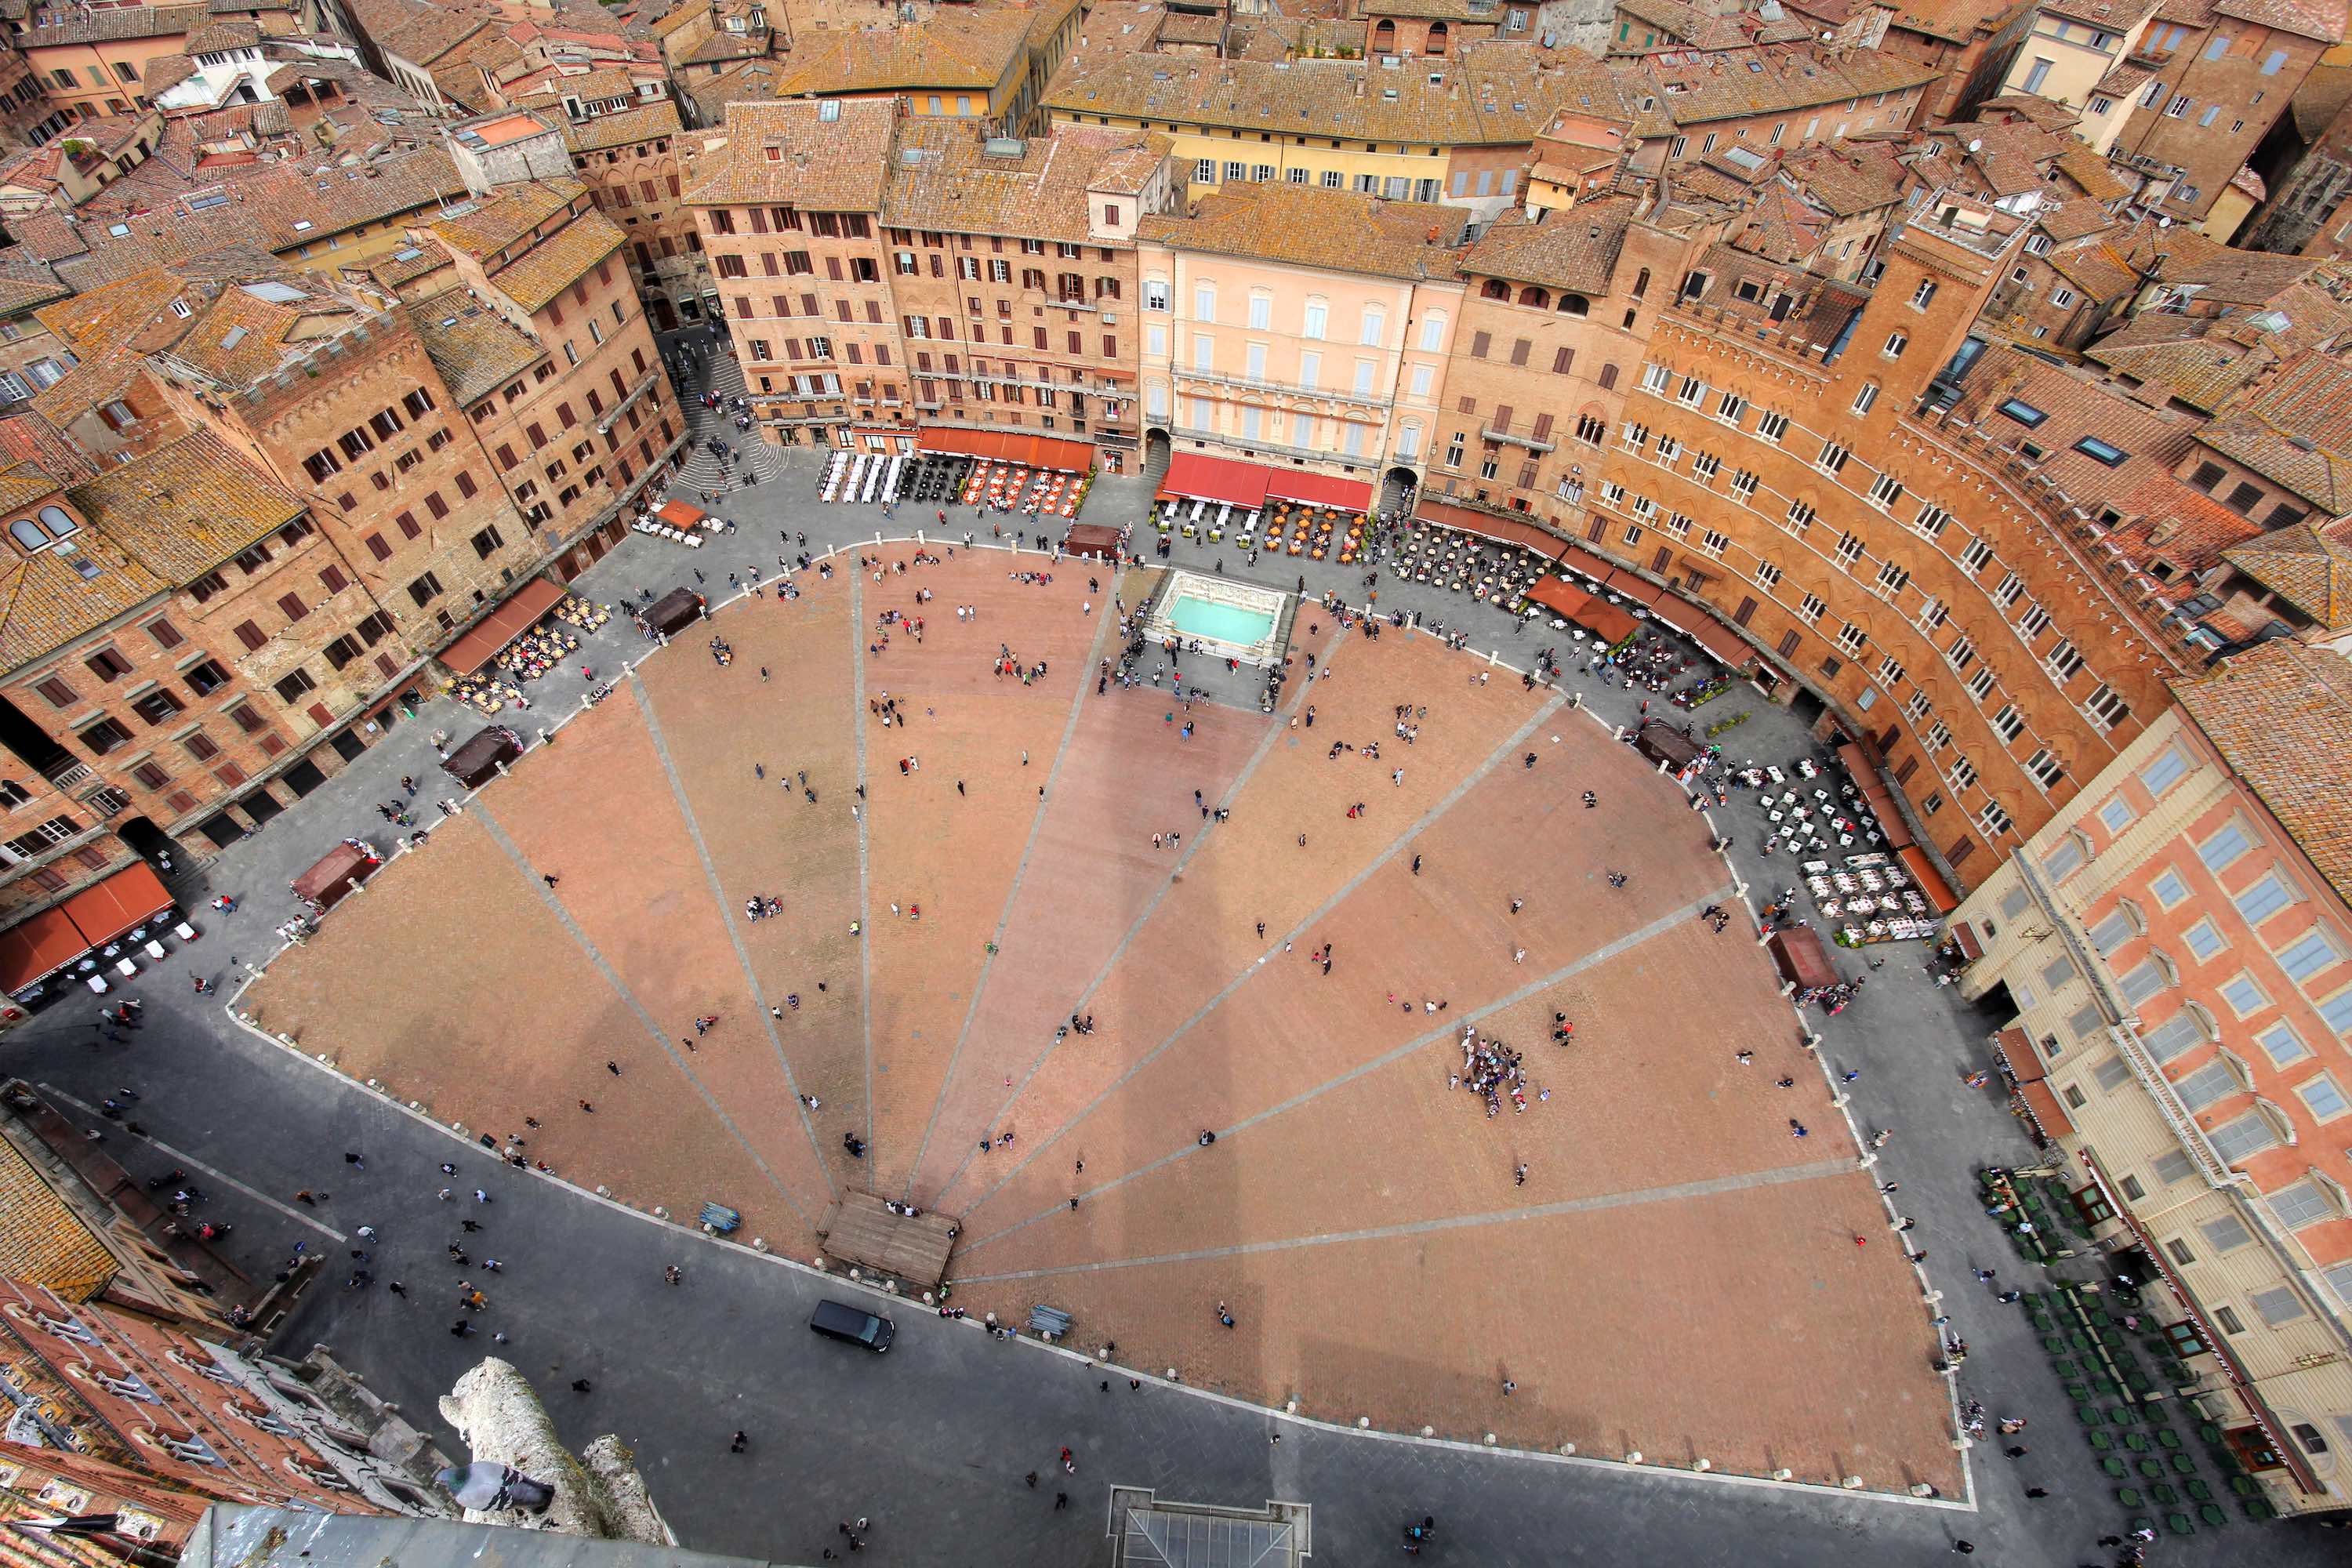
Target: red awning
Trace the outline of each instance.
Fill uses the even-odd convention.
[[[490,662],[499,652],[537,622],[565,595],[562,586],[546,578],[533,578],[438,656],[441,662],[459,676],[471,675]]]
[[[919,431],[919,449],[922,452],[966,456],[1044,468],[1086,473],[1093,468],[1094,448],[1090,442],[1046,437],[1009,430],[995,431],[941,426],[925,426]]]
[[[1227,503],[1249,510],[1263,509],[1272,471],[1262,467],[1196,453],[1177,454],[1162,481],[1160,495]]]
[[[660,521],[680,530],[699,528],[708,515],[701,510],[683,501],[672,500],[665,502],[654,514]]]
[[[79,932],[87,948],[103,945],[172,907],[173,900],[150,866],[139,860],[67,900],[59,908]]]
[[[1369,483],[1297,470],[1267,469],[1266,492],[1271,496],[1359,513],[1370,512],[1373,489]]]
[[[2066,1111],[2046,1080],[2039,1079],[2020,1083],[2016,1092],[2044,1135],[2053,1140],[2070,1135],[2074,1129]]]
[[[1648,584],[1620,568],[1610,567],[1602,574],[1602,580],[1607,587],[1646,608],[1655,605],[1664,590]]]
[[[1527,598],[1571,619],[1580,619],[1589,612],[1593,603],[1591,595],[1553,575],[1547,574],[1536,580],[1527,590]]]
[[[1949,928],[1949,933],[1965,961],[1973,962],[1984,956],[1981,942],[1971,922],[1963,921],[1956,922]]]
[[[0,990],[13,994],[35,984],[78,960],[91,946],[60,908],[53,907],[0,933]]]
[[[1567,564],[1597,581],[1601,579],[1610,569],[1610,564],[1604,557],[1581,543],[1569,542],[1560,559]]]
[[[1508,519],[1427,498],[1417,500],[1415,512],[1419,520],[1432,525],[1482,537],[1496,542],[1530,548],[1550,559],[1558,560],[1567,547],[1566,542],[1533,523]]]
[[[1907,845],[1898,849],[1897,858],[1938,914],[1948,913],[1958,907],[1958,900],[1944,879],[1930,861],[1924,849],[1916,845]]]
[[[2040,1057],[2032,1047],[2028,1035],[2023,1028],[2011,1026],[2000,1029],[1994,1037],[1996,1051],[2006,1068],[2020,1082],[2037,1081],[2046,1077]]]
[[[1703,615],[1695,617],[1696,625],[1690,635],[1700,647],[1732,670],[1736,671],[1755,664],[1759,656],[1730,631]]]
[[[1640,625],[1630,613],[1597,598],[1590,598],[1584,610],[1571,617],[1607,644],[1613,645],[1623,642],[1637,632]]]

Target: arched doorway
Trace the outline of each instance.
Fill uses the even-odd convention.
[[[184,867],[185,858],[175,840],[163,831],[147,816],[138,816],[121,819],[114,824],[117,834],[130,848],[152,864],[159,872],[167,876]]]
[[[1164,473],[1171,460],[1172,446],[1171,436],[1165,428],[1154,426],[1146,430],[1144,440],[1144,473],[1155,476]]]
[[[1408,498],[1417,492],[1420,481],[1418,473],[1411,467],[1400,464],[1388,469],[1383,478],[1379,506],[1381,511],[1393,517],[1402,515],[1410,504]]]

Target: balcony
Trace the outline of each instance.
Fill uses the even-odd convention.
[[[1179,426],[1172,428],[1175,438],[1202,440],[1251,453],[1274,454],[1323,463],[1368,468],[1376,467],[1380,460],[1379,453],[1355,454],[1291,446],[1263,438],[1253,438],[1239,435]]]
[[[1244,376],[1235,376],[1174,364],[1171,373],[1180,378],[1246,391],[1255,391],[1276,395],[1309,398],[1347,404],[1354,406],[1385,410],[1391,400],[1367,394]]]
[[[93,777],[92,770],[86,764],[77,760],[67,758],[42,770],[43,775],[53,786],[61,791],[69,791]]]

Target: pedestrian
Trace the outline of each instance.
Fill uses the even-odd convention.
[[[616,1077],[621,1076],[621,1071],[615,1059],[608,1059],[606,1065],[608,1072],[613,1076]]]
[[[738,1429],[732,1434],[730,1446],[730,1452],[739,1454],[744,1452],[748,1445],[748,1435],[743,1429]]]
[[[2046,1489],[2039,1487],[2026,1489],[2024,1496],[2029,1499],[2040,1500],[2048,1498],[2049,1494]]]
[[[1024,1479],[1027,1487],[1033,1490],[1037,1487],[1039,1479],[1037,1471],[1033,1470],[1026,1473]]]
[[[572,1380],[570,1386],[575,1393],[585,1394],[592,1392],[591,1381],[583,1377]]]
[[[1219,1301],[1216,1310],[1218,1318],[1223,1326],[1232,1330],[1237,1325],[1223,1301]]]
[[[1055,1505],[1055,1511],[1066,1510],[1069,1505],[1068,1494],[1065,1491],[1057,1491]]]
[[[577,1101],[579,1109],[583,1112],[593,1113],[594,1110],[593,1103],[584,1098]]]
[[[542,880],[548,889],[552,889],[557,887],[560,878],[554,874],[542,874]]]
[[[487,1205],[492,1201],[490,1197],[484,1189],[478,1187],[474,1189],[473,1195],[476,1201],[479,1204]]]
[[[343,1156],[346,1163],[361,1170],[364,1170],[363,1157],[360,1153],[346,1152]],[[232,965],[236,962],[232,958]]]
[[[2026,1456],[2030,1450],[2027,1446],[2020,1445],[2015,1445],[2006,1447],[2003,1451],[2006,1456],[2013,1459],[2021,1458]]]
[[[405,1298],[407,1294],[406,1289],[404,1283],[398,1280],[388,1281],[388,1289],[394,1295]]]

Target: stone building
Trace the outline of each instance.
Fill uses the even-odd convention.
[[[2101,575],[2075,541],[2093,517],[2059,479],[2016,458],[1999,407],[2013,401],[2032,422],[2110,410],[2116,403],[1992,395],[1993,410],[1936,413],[1951,388],[1948,367],[1974,363],[1969,334],[1992,286],[2022,250],[2023,225],[1966,197],[1935,196],[1916,206],[1868,290],[1786,270],[1718,245],[1696,254],[1659,318],[1598,484],[1584,537],[1597,552],[1664,581],[1766,651],[1765,679],[1798,681],[1800,706],[1823,705],[1845,733],[1868,738],[1914,815],[1914,835],[1958,872],[1983,850],[1996,860],[2039,826],[2165,704],[2162,675],[2186,669],[2192,654],[2179,627]],[[2088,470],[2136,456],[2090,425],[2056,450]]]
[[[1213,189],[1182,212],[1147,218],[1139,232],[1142,286],[1144,420],[1155,447],[1163,435],[1174,452],[1208,451],[1342,478],[1377,491],[1382,480],[1415,484],[1437,427],[1439,386],[1462,320],[1464,284],[1454,269],[1462,212],[1285,183]]]
[[[1031,140],[984,140],[968,121],[909,120],[902,123],[881,212],[890,290],[912,375],[915,412],[926,424],[1006,425],[1071,435],[1095,441],[1114,470],[1136,460],[1141,433],[1135,337],[1141,302],[1137,258],[1137,230],[1170,205],[1178,184],[1166,140],[1139,132],[1070,127]]]
[[[2352,1165],[2339,1131],[2352,1107],[2352,888],[2338,817],[2352,744],[2352,680],[2341,648],[2284,638],[2245,650],[2175,689],[2179,698],[1969,898],[1959,917],[1984,950],[1961,982],[1970,999],[2014,1010],[1996,1039],[2020,1103],[2062,1152],[2096,1246],[2138,1279],[2191,1383],[2180,1394],[2222,1434],[2283,1513],[2352,1507],[2352,1479],[2341,1455],[2352,1447]]]
[[[20,1281],[0,1279],[0,1392],[36,1439],[29,1454],[13,1441],[0,1441],[0,1467],[52,1451],[81,1457],[209,1500],[299,1506],[328,1512],[448,1519],[458,1510],[429,1483],[439,1455],[324,1356],[297,1366],[233,1348],[227,1333],[206,1335],[62,1296]]]

